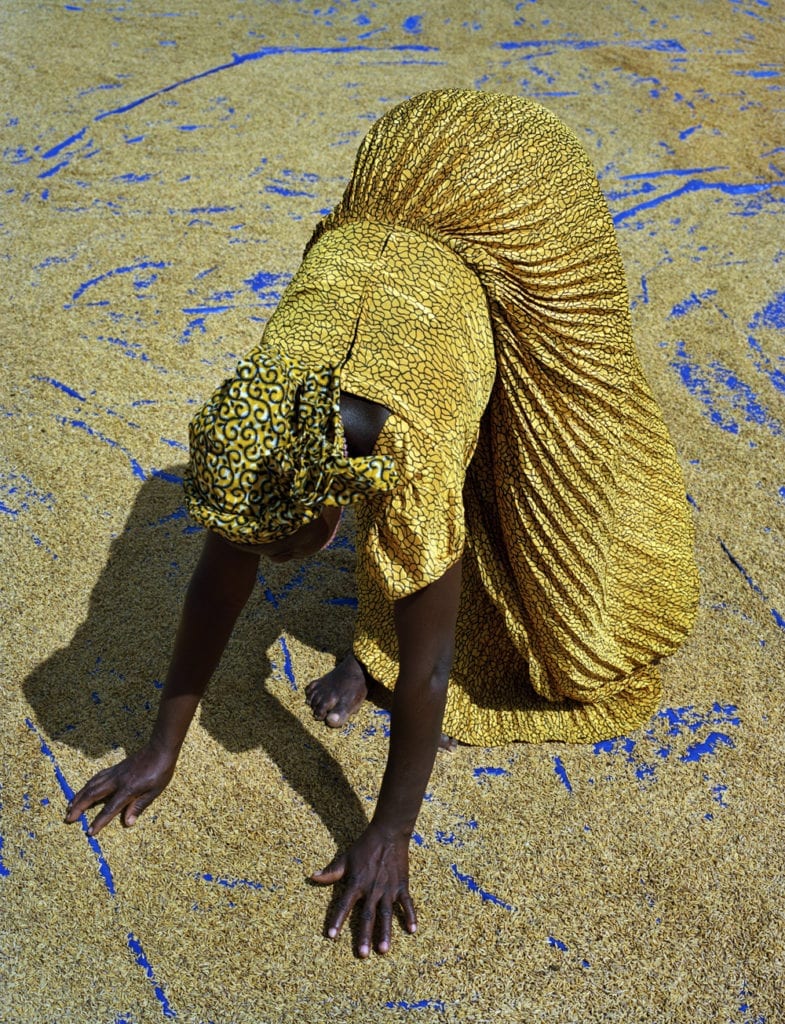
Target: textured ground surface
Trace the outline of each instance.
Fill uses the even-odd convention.
[[[785,650],[785,289],[785,81],[782,6],[773,0],[450,2],[171,2],[106,0],[20,3],[0,7],[2,126],[0,488],[3,647],[0,782],[0,1019],[3,1024],[145,1024],[171,1018],[189,1023],[464,1021],[777,1024],[785,1006],[785,853],[782,843]],[[303,686],[350,643],[353,609],[351,529],[324,558],[262,579],[184,749],[176,780],[134,830],[109,827],[96,842],[61,822],[68,793],[146,736],[199,537],[184,519],[180,486],[190,412],[258,336],[317,218],[339,198],[357,143],[373,118],[412,93],[439,86],[481,87],[540,98],[576,129],[597,165],[625,254],[639,352],[679,449],[695,519],[703,590],[699,623],[687,646],[665,666],[666,702],[647,730],[595,747],[465,748],[439,759],[412,848],[413,889],[422,920],[418,936],[397,935],[390,956],[357,962],[347,935],[337,946],[320,937],[329,894],[303,880],[361,828],[375,794],[385,755],[385,714],[370,705],[342,735],[317,727],[304,709]]]

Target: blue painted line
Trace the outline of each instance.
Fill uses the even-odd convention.
[[[456,864],[451,864],[451,870],[456,879],[471,892],[476,893],[480,896],[483,902],[489,902],[502,908],[509,911],[514,912],[515,908],[510,904],[489,892],[481,888],[477,882],[468,874],[462,874],[458,869]]]
[[[86,401],[86,398],[77,391],[51,377],[42,376],[36,375],[31,379],[49,384],[68,395],[82,402]]]
[[[273,56],[306,55],[341,55],[349,53],[418,52],[425,53],[438,51],[437,47],[411,44],[386,47],[374,47],[359,45],[324,47],[282,47],[278,46],[268,47],[245,54],[234,54],[231,61],[205,70],[189,77],[170,84],[120,107],[101,112],[93,118],[96,122],[108,117],[125,113],[157,97],[168,93],[180,87],[221,72],[235,68],[247,63]]]
[[[553,759],[555,773],[568,792],[568,793],[572,793],[572,786],[565,767],[560,756],[554,756]]]
[[[144,952],[141,943],[131,931],[127,936],[127,943],[128,947],[134,955],[137,965],[141,967],[150,981],[153,985],[155,996],[162,1008],[163,1015],[168,1018],[176,1018],[177,1014],[172,1008],[161,986],[156,983],[154,971]]]
[[[135,272],[139,270],[152,269],[164,269],[170,265],[166,262],[160,261],[145,261],[143,260],[133,264],[116,268],[89,280],[80,285],[78,289],[74,292],[71,299],[71,303],[76,301],[90,288],[105,280],[118,275],[122,275]],[[68,304],[64,308],[69,308]]]
[[[49,760],[52,765],[57,782],[66,799],[70,802],[75,794],[67,780],[54,755],[41,734],[32,721],[28,718],[24,721],[30,731],[37,737],[42,754]],[[79,820],[80,825],[85,833],[88,843],[96,857],[103,882],[108,892],[112,897],[116,897],[116,890],[110,867],[96,838],[87,834],[88,824],[86,815],[82,815]]]
[[[689,193],[700,191],[718,191],[724,194],[736,196],[755,195],[769,192],[777,188],[785,186],[785,181],[777,182],[764,182],[741,184],[733,184],[725,182],[707,182],[700,179],[692,179],[680,188],[656,197],[613,215],[613,224],[618,224],[645,211]]]
[[[752,577],[738,560],[733,555],[723,541],[719,539],[720,546],[731,563],[743,577],[745,581],[755,594],[768,603],[768,599],[760,585],[756,583]],[[769,610],[772,617],[779,628],[785,631],[785,617],[775,608],[771,607]]]
[[[570,39],[546,39],[544,40],[506,41],[495,43],[496,47],[509,51],[534,48],[561,48],[579,50],[599,48],[608,46],[640,49],[674,53],[686,53],[685,48],[676,40],[671,39],[649,40],[622,40],[618,39],[600,40]]]
[[[91,428],[87,423],[81,420],[71,419],[57,416],[57,421],[62,425],[81,430],[111,447],[121,451],[129,461],[134,475],[142,480],[146,480],[147,476],[140,464],[130,453],[130,452],[116,441]]]

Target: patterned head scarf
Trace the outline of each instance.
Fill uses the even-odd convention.
[[[238,364],[235,376],[225,381],[195,416],[189,430],[190,460],[184,483],[187,510],[193,519],[231,541],[257,545],[281,539],[319,516],[323,505],[344,506],[371,494],[392,490],[398,478],[392,459],[381,456],[348,458],[340,416],[339,370],[332,367],[312,369],[274,350],[257,348]]]

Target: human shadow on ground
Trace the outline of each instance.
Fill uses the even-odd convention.
[[[51,739],[70,745],[94,759],[119,748],[129,753],[143,744],[151,729],[187,585],[201,549],[203,533],[189,522],[182,504],[182,466],[173,466],[143,484],[124,528],[111,545],[108,561],[92,592],[87,616],[69,643],[32,671],[23,688],[40,726]],[[330,549],[305,563],[277,566],[259,565],[263,575],[243,614],[201,706],[200,723],[226,749],[233,752],[262,748],[274,761],[290,786],[315,810],[339,847],[344,847],[367,825],[367,814],[336,759],[270,691],[269,678],[274,673],[302,692],[309,679],[293,680],[285,646],[278,641],[284,631],[314,650],[341,656],[350,648],[354,615],[354,551],[346,525]]]

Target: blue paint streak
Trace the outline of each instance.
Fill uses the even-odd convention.
[[[767,603],[768,599],[761,588],[743,566],[732,554],[724,542],[720,538],[719,542],[722,549],[726,556],[745,580],[750,588],[761,598]],[[785,631],[785,618],[776,608],[770,607],[770,613],[776,625],[781,629]]]
[[[42,376],[35,376],[31,379],[42,382],[47,383],[70,396],[82,402],[86,401],[85,397],[75,390],[62,383],[53,378]]]
[[[46,743],[43,737],[31,720],[28,718],[24,720],[28,728],[38,739],[42,754],[51,762],[57,782],[66,799],[70,802],[75,795],[53,753]],[[116,897],[116,890],[111,870],[98,842],[94,837],[87,834],[88,826],[86,815],[82,815],[78,820],[97,859],[100,873],[107,890],[112,897]]]
[[[403,31],[410,34],[420,34],[422,30],[422,15],[414,15],[407,18],[402,24]]]
[[[461,873],[458,869],[456,864],[451,864],[451,870],[456,879],[460,882],[471,892],[477,893],[481,898],[483,902],[489,902],[499,906],[506,910],[513,912],[515,908],[498,897],[482,889],[479,885],[470,875]]]
[[[163,1016],[175,1019],[177,1015],[169,1003],[161,986],[155,983],[155,977],[153,969],[145,954],[140,941],[130,931],[127,936],[127,943],[128,947],[134,955],[137,965],[141,967],[153,985],[155,997],[161,1005]]]
[[[680,188],[647,201],[613,215],[613,223],[617,224],[644,211],[655,207],[686,194],[699,191],[711,190],[734,196],[753,195],[769,192],[776,188],[785,187],[785,182],[768,182],[741,184],[734,184],[723,182],[707,182],[700,179],[692,179]]]
[[[562,941],[552,936],[549,936],[547,941],[550,946],[564,952],[568,951],[567,945]]]
[[[572,794],[572,786],[565,767],[560,756],[554,756],[553,759],[555,773],[568,792]]]

